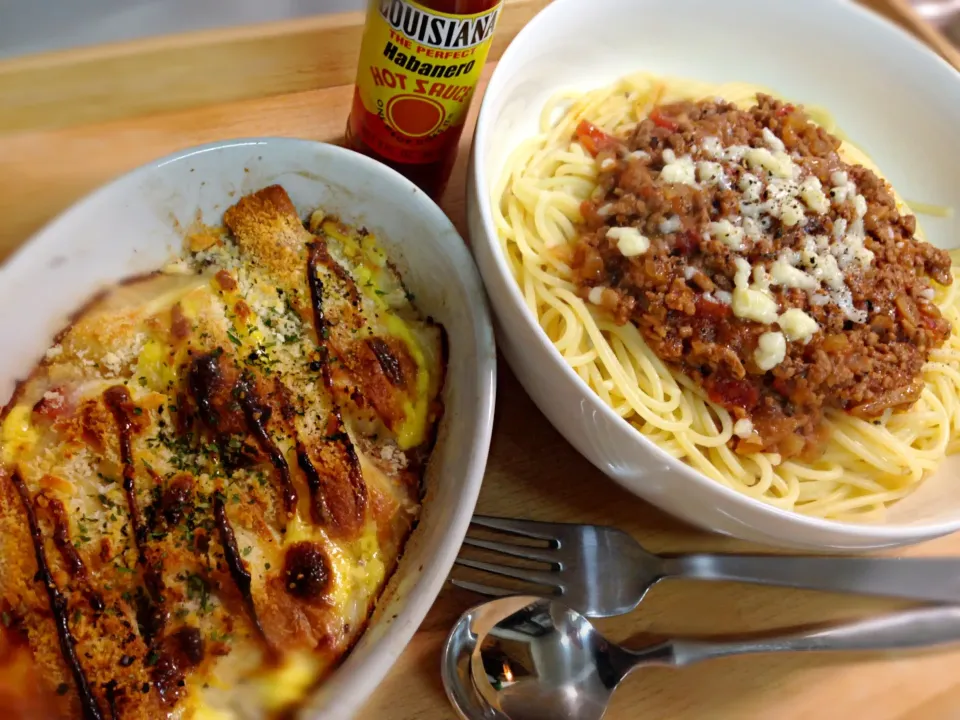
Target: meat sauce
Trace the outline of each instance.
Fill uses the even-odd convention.
[[[907,410],[918,398],[923,385],[919,374],[931,350],[943,345],[952,329],[933,302],[933,282],[947,286],[952,280],[948,254],[916,238],[916,218],[899,213],[890,186],[865,167],[845,163],[838,153],[841,141],[813,123],[801,109],[759,94],[756,106],[744,111],[722,101],[682,102],[658,107],[621,140],[585,122],[576,129],[579,142],[596,157],[599,170],[598,189],[581,207],[584,222],[571,261],[581,297],[609,311],[618,323],[634,322],[655,355],[699,383],[710,399],[751,428],[730,441],[739,452],[777,452],[783,457],[815,458],[823,442],[823,412],[831,407],[872,420],[888,409]],[[761,320],[750,311],[737,314],[737,291],[757,291],[773,316]],[[784,313],[794,310],[789,320],[803,319],[806,331],[798,333]],[[629,245],[614,228],[633,228]],[[770,361],[767,350],[781,346]]]

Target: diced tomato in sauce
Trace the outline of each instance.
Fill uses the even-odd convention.
[[[951,330],[949,323],[934,307],[927,307],[921,306],[919,314],[920,324],[930,332],[936,335],[941,335],[948,336]]]
[[[776,111],[776,115],[781,117],[791,113],[796,109],[794,105],[790,104],[785,104]]]
[[[689,230],[676,234],[674,245],[675,249],[682,255],[690,255],[699,245],[699,239],[696,233]]]
[[[580,206],[580,212],[585,224],[589,227],[598,227],[603,225],[605,221],[605,217],[600,215],[596,203],[588,199],[582,202]]]
[[[43,396],[33,407],[33,412],[39,416],[51,421],[55,420],[73,410],[73,404],[66,392],[65,388],[57,386]]]
[[[679,128],[679,124],[671,118],[662,114],[661,108],[657,107],[649,114],[650,119],[659,127],[666,129],[672,132],[676,132]]]
[[[749,410],[756,406],[759,401],[759,391],[756,386],[748,381],[729,377],[713,375],[705,379],[704,385],[710,400],[724,407],[738,407]]]
[[[780,378],[775,378],[772,383],[774,389],[783,396],[788,398],[792,396],[794,390],[793,383],[787,380]]]
[[[579,141],[592,155],[596,155],[601,151],[607,149],[613,150],[619,148],[622,144],[620,140],[615,137],[610,135],[586,120],[582,120],[579,124],[576,130],[577,137]]]
[[[704,317],[717,320],[729,317],[731,313],[731,308],[729,305],[707,299],[703,295],[699,295],[696,301],[696,312],[697,316]]]

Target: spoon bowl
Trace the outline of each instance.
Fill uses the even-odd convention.
[[[479,639],[483,638],[504,616],[529,605],[539,599],[531,596],[505,598],[481,604],[463,613],[449,634],[443,649],[441,668],[441,676],[447,697],[462,720],[511,720],[507,716],[490,705],[479,693],[472,676],[472,659]]]
[[[867,651],[912,649],[960,642],[960,606],[944,606],[905,611],[826,628],[815,628],[784,635],[766,635],[730,641],[667,640],[635,651],[608,641],[585,617],[555,600],[526,595],[496,599],[465,612],[453,629],[444,648],[442,675],[448,697],[463,720],[555,720],[559,718],[601,720],[616,686],[635,668],[650,665],[681,667],[700,660],[752,653],[850,650]]]

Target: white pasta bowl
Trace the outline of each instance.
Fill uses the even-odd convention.
[[[439,592],[457,554],[478,497],[490,442],[495,396],[496,355],[490,318],[480,278],[462,239],[442,211],[409,181],[377,162],[335,146],[303,140],[266,138],[229,141],[193,148],[145,165],[91,194],[46,227],[0,269],[0,297],[4,350],[0,364],[0,406],[8,400],[16,382],[28,373],[73,311],[100,289],[123,278],[159,268],[182,250],[183,230],[198,219],[209,225],[220,224],[223,212],[243,194],[279,182],[303,214],[320,207],[352,224],[363,225],[375,232],[415,298],[419,310],[445,326],[449,342],[449,362],[444,394],[445,410],[436,447],[428,465],[423,513],[368,629],[344,663],[309,702],[301,716],[313,719],[351,717],[374,689],[415,632]]]
[[[845,132],[870,154],[902,196],[960,209],[960,93],[960,74],[899,29],[849,1],[819,0],[789,3],[760,0],[606,0],[555,0],[521,31],[501,59],[486,90],[474,140],[467,204],[472,247],[500,327],[499,344],[508,362],[539,408],[573,446],[609,477],[642,498],[687,521],[710,530],[772,545],[817,551],[854,551],[908,544],[960,530],[960,456],[951,457],[911,495],[892,506],[883,521],[861,524],[817,519],[776,508],[715,482],[664,452],[617,415],[567,365],[526,306],[499,241],[494,221],[494,188],[512,150],[537,133],[543,104],[557,91],[600,88],[625,75],[640,71],[717,83],[744,81],[767,87],[794,101],[829,108]],[[927,238],[941,247],[955,246],[960,233],[957,215],[947,219],[923,219]]]

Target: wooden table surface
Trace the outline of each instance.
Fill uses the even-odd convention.
[[[875,654],[758,656],[719,660],[682,670],[652,669],[630,676],[617,692],[608,719],[649,718],[730,718],[916,720],[960,719],[960,651],[930,655],[885,657]],[[277,134],[335,142],[341,136],[352,88],[343,86],[286,95],[210,105],[190,110],[57,129],[0,134],[0,261],[44,222],[94,187],[153,158],[187,146],[229,137]],[[654,552],[757,550],[744,543],[699,532],[674,520],[615,486],[574,451],[541,415],[505,365],[501,365],[493,443],[478,512],[615,525],[629,532]],[[674,581],[657,586],[634,613],[597,623],[613,640],[641,642],[646,634],[725,634],[853,617],[899,607],[895,602],[729,584]],[[389,676],[358,717],[395,720],[437,720],[454,717],[440,683],[439,664],[442,641],[460,613],[478,600],[475,595],[446,588]],[[464,140],[457,168],[442,206],[466,237],[463,184],[468,140]],[[960,554],[960,535],[905,550],[904,555]]]

